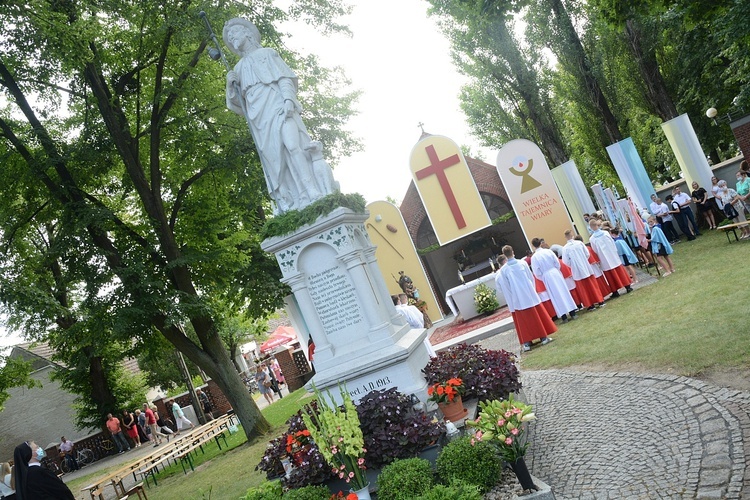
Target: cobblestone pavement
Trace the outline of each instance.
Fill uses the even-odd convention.
[[[558,499],[583,499],[724,498],[733,499],[750,498],[750,469],[746,466],[750,456],[750,393],[717,387],[692,378],[657,374],[605,373],[568,370],[546,370],[542,371],[522,371],[522,398],[533,405],[538,420],[531,426],[529,436],[531,443],[527,457],[532,473],[551,485]],[[518,353],[519,348],[514,329],[479,342],[484,348],[503,349]]]

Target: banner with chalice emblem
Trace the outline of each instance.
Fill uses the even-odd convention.
[[[496,167],[528,243],[535,237],[543,238],[549,244],[565,244],[564,231],[573,227],[565,206],[543,154],[537,145],[530,141],[522,139],[516,139],[507,143],[498,153]]]

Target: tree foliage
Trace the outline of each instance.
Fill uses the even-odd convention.
[[[430,0],[431,12],[452,44],[453,58],[457,68],[471,79],[460,93],[461,104],[473,133],[485,146],[496,147],[519,136],[537,142],[553,166],[569,157],[575,161],[587,185],[600,180],[609,185],[618,181],[604,147],[624,137],[632,137],[651,178],[657,183],[672,181],[680,174],[678,165],[661,129],[662,122],[687,112],[706,151],[718,162],[720,156],[737,152],[729,127],[716,127],[703,115],[708,107],[715,106],[722,114],[731,109],[747,109],[750,104],[749,65],[747,22],[750,4],[739,0],[723,0],[719,2],[691,2],[687,0],[622,2],[613,0]],[[560,144],[561,155],[549,144]]]
[[[81,405],[100,411],[125,402],[112,397],[124,381],[114,362],[161,343],[160,334],[214,379],[227,396],[248,433],[265,430],[267,423],[248,395],[229,358],[221,334],[232,317],[261,318],[276,309],[287,292],[275,261],[261,250],[259,233],[269,204],[257,155],[244,120],[225,108],[223,67],[205,56],[208,37],[198,13],[203,8],[218,27],[231,17],[246,16],[259,27],[266,45],[274,46],[301,76],[301,95],[312,136],[323,140],[331,159],[360,147],[343,127],[357,93],[344,93],[341,73],[320,67],[316,59],[288,52],[273,24],[290,16],[269,2],[255,2],[249,7],[229,1],[219,9],[185,0],[108,3],[34,0],[29,2],[9,1],[0,5],[0,86],[6,105],[0,113],[0,152],[7,167],[0,175],[4,196],[0,203],[0,229],[5,260],[0,270],[0,297],[10,312],[10,323],[54,344],[68,368],[66,384],[81,396]],[[296,2],[289,12],[326,31],[345,31],[335,18],[348,10],[340,1],[327,4],[306,0]],[[84,395],[86,385],[101,384],[88,401]],[[86,373],[86,364],[100,367],[98,378]]]
[[[31,363],[18,358],[14,358],[0,357],[0,412],[2,411],[6,400],[10,397],[7,389],[24,386],[30,389],[40,385],[38,381],[30,377],[31,367]]]

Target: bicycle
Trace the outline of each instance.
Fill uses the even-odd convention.
[[[76,449],[76,454],[75,458],[80,468],[93,462],[94,460],[94,455],[93,451],[87,448]],[[63,472],[67,473],[71,472],[70,468],[66,459],[63,459],[60,466]]]

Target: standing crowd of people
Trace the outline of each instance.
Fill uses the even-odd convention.
[[[256,366],[256,373],[254,377],[259,390],[261,394],[269,404],[275,402],[274,395],[275,393],[280,400],[283,397],[281,391],[281,386],[285,384],[285,379],[278,361],[274,358],[264,362],[258,362]]]

